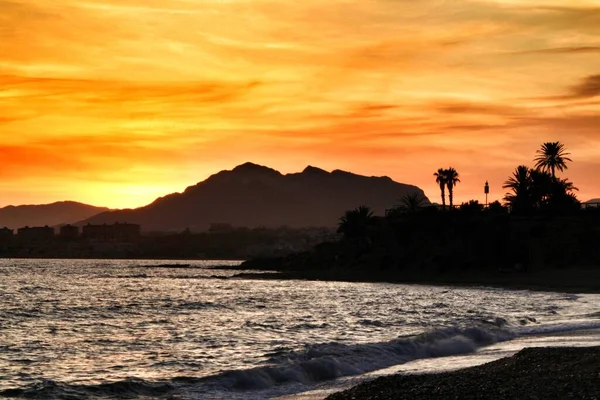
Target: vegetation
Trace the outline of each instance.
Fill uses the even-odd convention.
[[[348,239],[360,239],[366,237],[368,232],[369,227],[373,224],[374,216],[373,211],[368,207],[364,206],[360,206],[353,210],[346,211],[344,215],[340,219],[340,220],[337,232],[343,234],[344,237]]]
[[[442,203],[442,209],[445,210],[445,189],[448,189],[449,204],[451,209],[453,206],[453,190],[456,184],[460,182],[459,175],[455,168],[451,167],[447,169],[440,168],[434,175],[436,178],[436,183],[438,183],[441,191]]]
[[[460,205],[459,209],[461,212],[474,213],[479,212],[484,210],[484,205],[480,204],[477,200],[470,200],[469,202],[463,203]]]
[[[578,189],[567,179],[558,179],[555,174],[556,170],[563,171],[567,168],[566,161],[573,161],[567,157],[565,146],[559,142],[547,142],[542,145],[541,149],[537,151],[536,164],[536,169],[531,169],[524,165],[519,166],[504,184],[502,188],[511,190],[503,197],[513,214],[528,215],[541,212],[567,213],[580,209],[580,204],[574,193]]]
[[[418,211],[425,206],[427,202],[425,197],[421,193],[417,192],[412,192],[414,193],[409,193],[405,195],[401,198],[399,204],[395,207],[398,209],[405,212],[414,212]]]
[[[449,204],[453,207],[453,189],[460,180],[458,172],[454,168],[440,169],[434,174],[442,195],[442,209],[427,205],[418,194],[409,194],[402,197],[396,207],[386,211],[386,217],[374,217],[372,210],[364,206],[346,212],[341,218],[338,231],[342,236],[340,240],[320,244],[312,250],[268,261],[269,268],[291,272],[297,276],[327,279],[379,280],[413,282],[446,280],[459,276],[466,278],[483,275],[546,271],[551,268],[566,268],[573,265],[600,265],[600,250],[597,245],[600,238],[600,208],[582,209],[574,193],[578,189],[566,178],[559,178],[551,174],[566,170],[565,162],[570,161],[562,143],[545,143],[540,151],[550,156],[534,170],[522,164],[516,168],[503,185],[507,192],[503,204],[496,200],[486,207],[475,200],[462,203],[459,207],[445,210],[445,192],[449,193]],[[245,262],[244,267],[264,269],[267,262],[263,260]]]
[[[445,210],[445,206],[446,204],[445,199],[446,177],[446,173],[444,169],[440,168],[434,175],[436,178],[436,183],[438,183],[440,188],[442,201],[442,209]]]
[[[556,178],[555,172],[557,168],[561,172],[567,169],[566,161],[573,161],[567,156],[571,153],[567,153],[564,144],[557,142],[547,142],[542,145],[541,149],[537,151],[538,156],[535,159],[536,165],[536,169],[548,172],[550,172],[553,180],[557,179]]]
[[[446,184],[448,189],[449,199],[449,204],[452,209],[453,206],[453,190],[455,185],[460,181],[458,172],[453,168],[451,166],[450,168],[446,170]]]

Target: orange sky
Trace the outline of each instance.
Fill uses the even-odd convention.
[[[308,164],[330,170],[338,168],[369,175],[383,175],[422,187],[432,200],[440,201],[432,173],[440,167],[454,166],[462,177],[455,196],[457,202],[483,198],[483,182],[490,180],[492,199],[503,197],[502,183],[518,164],[531,164],[540,142],[560,140],[566,144],[574,161],[563,175],[576,183],[581,201],[600,196],[600,7],[598,0],[321,0],[286,1],[276,0],[0,0],[0,205],[46,202],[69,199],[109,207],[136,207],[205,179],[208,175],[250,160],[286,172],[300,171]]]

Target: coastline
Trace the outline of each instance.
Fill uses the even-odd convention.
[[[347,390],[329,395],[326,400],[345,400],[358,399],[373,400],[412,399],[416,400],[445,399],[559,399],[569,398],[586,399],[600,398],[600,387],[597,383],[600,372],[600,347],[540,347],[523,349],[511,357],[501,359],[482,365],[449,372],[430,374],[401,374],[382,377],[364,383]]]
[[[489,287],[512,290],[546,291],[572,293],[600,293],[600,266],[582,266],[557,269],[550,269],[534,271],[509,271],[485,272],[468,271],[457,273],[426,273],[415,271],[396,271],[353,269],[312,269],[279,271],[266,269],[262,270],[256,267],[246,268],[242,264],[238,266],[218,266],[213,269],[241,271],[226,279],[288,280],[327,281],[373,283],[407,284],[459,287]],[[227,261],[243,263],[245,261],[238,258],[213,259],[185,257],[161,258],[119,257],[73,257],[69,258],[51,257],[33,257],[0,257],[4,261],[29,259],[36,260],[56,260],[60,259],[81,260],[113,260],[162,262],[167,261],[181,262],[208,261]]]
[[[400,274],[396,272],[353,270],[311,270],[278,272],[274,271],[264,272],[241,272],[232,277],[242,279],[309,280],[404,284],[413,284],[439,286],[474,287],[492,287],[515,290],[552,291],[572,293],[600,293],[600,267],[591,266],[589,267],[578,267],[530,272],[497,272],[450,274],[434,274],[412,273],[408,272]]]

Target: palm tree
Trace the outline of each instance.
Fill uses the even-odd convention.
[[[417,211],[424,206],[426,202],[425,198],[422,193],[416,192],[412,192],[404,195],[400,200],[399,205],[396,207],[404,211],[413,212]]]
[[[539,208],[543,208],[546,203],[547,203],[552,191],[553,179],[549,172],[533,169],[529,170],[530,184],[529,193],[530,191],[531,200],[533,205]]]
[[[456,184],[460,182],[459,175],[457,171],[452,167],[448,168],[448,169],[444,170],[445,179],[448,190],[449,196],[449,203],[451,209],[453,206],[453,189]]]
[[[542,145],[541,149],[535,153],[539,155],[533,160],[537,163],[535,168],[550,172],[554,181],[556,178],[555,170],[557,169],[562,172],[563,170],[567,168],[566,161],[573,162],[568,156],[571,153],[567,153],[564,144],[557,142],[547,142]]]
[[[571,192],[576,191],[580,190],[578,188],[574,186],[573,182],[568,181],[568,179],[559,179],[556,183],[561,189],[563,191],[567,193],[573,193]]]
[[[526,212],[531,208],[532,199],[531,190],[532,182],[530,170],[527,166],[521,165],[516,168],[511,177],[503,183],[502,189],[510,189],[512,193],[506,193],[504,199],[510,206],[512,211],[518,213]]]
[[[442,200],[442,210],[445,210],[445,198],[446,176],[445,171],[443,168],[439,168],[437,172],[433,174],[436,178],[436,184],[437,182],[440,188]]]
[[[371,226],[374,220],[373,212],[368,206],[359,206],[357,209],[346,211],[340,219],[337,232],[343,234],[345,238],[351,239],[349,238],[363,239],[367,237],[369,227]]]
[[[552,182],[547,204],[551,211],[562,212],[566,212],[578,210],[581,206],[581,205],[574,192],[578,190],[572,183],[566,179],[557,179],[556,181]]]

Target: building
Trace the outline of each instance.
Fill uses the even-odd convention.
[[[89,224],[82,227],[82,237],[90,240],[108,242],[128,242],[137,240],[141,235],[141,226],[136,224],[122,223],[116,223],[112,225],[105,224],[99,225],[95,225]]]
[[[79,236],[79,229],[77,226],[69,225],[65,225],[60,228],[60,231],[59,235],[62,239],[66,239],[70,240],[77,239]]]
[[[14,231],[13,230],[6,227],[2,228],[0,228],[0,243],[5,243],[9,242],[13,239],[14,235]]]
[[[18,229],[18,236],[19,240],[28,241],[44,241],[53,239],[55,234],[54,228],[48,226],[42,227],[29,227],[28,226]]]
[[[113,236],[116,241],[127,242],[134,241],[140,238],[141,234],[141,226],[137,224],[121,223],[117,223],[113,225]]]
[[[88,224],[82,227],[82,237],[86,239],[95,240],[102,240],[100,241],[108,240],[108,225],[105,224],[101,225],[93,225],[88,223]]]

